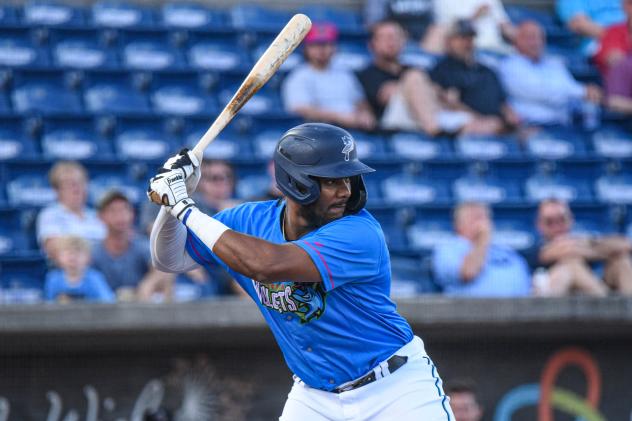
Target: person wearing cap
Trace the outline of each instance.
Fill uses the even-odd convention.
[[[105,193],[97,205],[98,215],[107,229],[105,238],[94,246],[92,250],[92,265],[102,273],[110,287],[116,292],[120,299],[135,299],[138,286],[143,283],[154,283],[169,284],[173,282],[173,275],[157,271],[152,267],[148,241],[144,237],[137,235],[134,229],[134,208],[125,194],[117,190],[112,190]]]
[[[332,64],[332,59],[335,53],[338,34],[337,28],[333,24],[327,23],[314,23],[304,41],[304,51],[305,63],[294,69],[286,78],[282,87],[282,96],[285,108],[288,112],[295,113],[307,120],[327,122],[350,128],[355,128],[367,130],[373,129],[375,125],[375,118],[371,112],[360,85],[352,71]]]
[[[474,54],[474,39],[476,31],[470,20],[457,20],[450,29],[446,41],[446,56],[438,62],[430,72],[431,79],[438,85],[441,99],[443,103],[447,108],[455,110],[462,110],[470,112],[475,116],[463,129],[461,134],[490,135],[500,134],[517,126],[520,122],[518,116],[508,104],[506,93],[497,76],[491,69],[476,60]]]
[[[511,51],[511,46],[505,40],[513,41],[515,30],[500,0],[435,0],[434,5],[434,13],[437,26],[445,30],[453,25],[456,21],[466,19],[470,21],[477,32],[474,41],[476,48],[495,52],[504,53]]]

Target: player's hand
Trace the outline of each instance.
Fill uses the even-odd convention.
[[[178,168],[168,171],[163,168],[158,174],[150,179],[149,187],[147,193],[150,200],[155,203],[166,206],[171,214],[180,220],[184,217],[186,210],[195,206],[195,202],[190,198],[187,192],[185,180],[185,174],[183,168]]]
[[[196,189],[200,179],[201,174],[200,167],[200,163],[196,155],[191,151],[186,148],[184,148],[177,154],[171,157],[164,163],[162,168],[166,170],[182,169],[184,172],[186,184],[186,188],[189,195],[193,194]]]

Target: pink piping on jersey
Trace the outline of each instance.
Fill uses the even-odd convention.
[[[323,263],[327,271],[331,286],[332,290],[334,288],[334,284],[331,272],[324,258],[321,254],[318,249],[317,249],[311,244],[307,241],[303,240],[303,242],[309,246],[310,248],[316,252]],[[320,247],[324,246],[320,243],[313,243]]]
[[[198,251],[195,246],[192,240],[191,241],[191,236],[187,236],[187,241],[194,252],[201,261],[209,264],[213,263],[203,257]]]

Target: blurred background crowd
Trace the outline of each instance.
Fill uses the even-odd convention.
[[[279,199],[270,158],[276,141],[285,130],[302,121],[322,121],[344,126],[356,137],[359,156],[379,171],[366,177],[370,210],[382,224],[392,254],[393,297],[429,294],[493,297],[632,294],[632,0],[558,0],[550,8],[502,3],[498,0],[366,0],[361,11],[319,6],[297,7],[315,22],[301,47],[206,152],[196,200],[209,215],[248,200]],[[195,3],[174,2],[151,8],[128,2],[100,1],[83,6],[40,0],[0,5],[0,302],[9,303],[64,302],[73,300],[165,302],[244,294],[220,266],[212,273],[200,270],[176,276],[151,268],[147,236],[158,209],[145,200],[146,180],[165,159],[183,146],[193,146],[292,12],[251,4],[218,9]]]

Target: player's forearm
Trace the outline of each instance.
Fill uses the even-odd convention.
[[[475,243],[472,249],[465,257],[461,266],[460,272],[461,280],[464,282],[468,282],[477,277],[481,270],[486,257],[488,244],[484,243]]]
[[[159,212],[153,225],[150,237],[150,247],[153,266],[157,269],[164,272],[175,273],[185,272],[197,266],[185,250],[187,235],[186,228],[180,224],[180,222],[169,214],[163,206]]]

